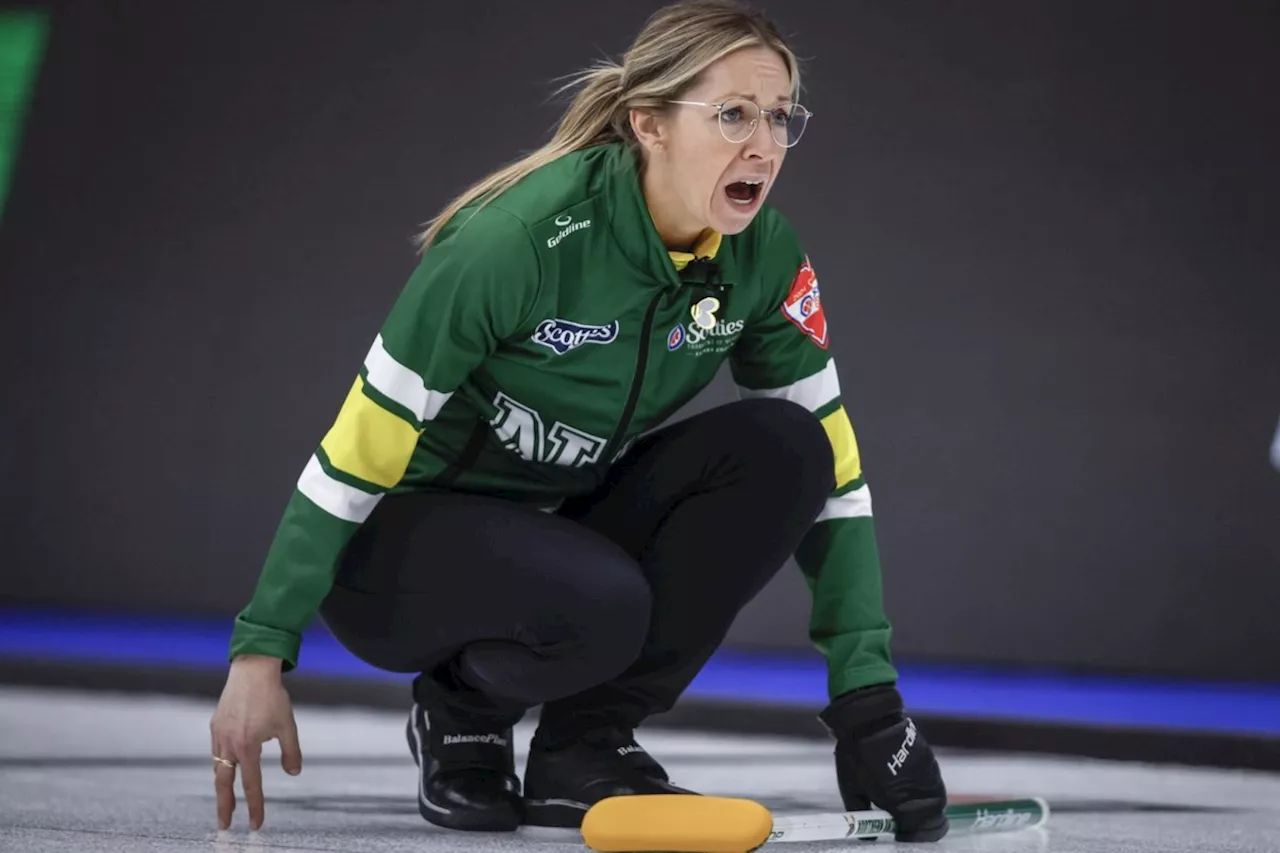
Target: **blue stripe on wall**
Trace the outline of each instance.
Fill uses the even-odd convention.
[[[900,689],[914,712],[1041,722],[1125,726],[1260,735],[1280,735],[1280,685],[1197,683],[968,667],[900,665]],[[128,665],[225,669],[229,620],[176,619],[0,609],[0,657]],[[796,704],[818,708],[827,701],[825,668],[817,656],[753,653],[726,650],[715,655],[687,692],[691,696],[739,701]],[[408,683],[408,677],[379,671],[354,658],[320,626],[305,634],[299,671],[311,675]]]

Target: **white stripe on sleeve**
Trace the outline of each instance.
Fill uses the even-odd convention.
[[[785,399],[798,403],[813,412],[840,396],[840,386],[834,359],[829,359],[822,370],[787,386],[770,389],[748,389],[738,385],[739,396],[744,399],[756,397],[768,397]]]
[[[326,512],[340,519],[363,524],[382,496],[368,493],[334,479],[325,472],[318,458],[313,455],[300,476],[297,485],[299,491]]]
[[[868,517],[872,516],[872,501],[868,485],[864,485],[859,488],[838,497],[829,498],[823,510],[816,519],[815,523],[827,520],[839,518]]]
[[[368,384],[390,399],[410,410],[419,421],[432,421],[452,396],[452,392],[445,393],[428,389],[418,374],[395,360],[385,349],[383,337],[379,333],[365,360]]]

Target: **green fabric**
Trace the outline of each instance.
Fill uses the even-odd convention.
[[[297,664],[303,628],[311,621],[332,584],[332,574],[337,554],[345,547],[358,525],[336,518],[315,505],[304,495],[295,491],[287,504],[284,515],[268,554],[253,597],[236,619],[229,654],[230,659],[245,653],[268,655],[283,658],[285,670],[293,669]]]
[[[896,680],[897,674],[891,663],[890,643],[892,630],[883,610],[883,597],[880,573],[869,568],[880,565],[872,518],[860,517],[818,522],[794,555],[811,590],[814,602],[810,620],[810,635],[815,645],[828,662],[828,690],[831,697],[852,689]]]
[[[641,190],[634,155],[622,145],[610,143],[560,158],[485,205],[459,212],[424,255],[379,330],[381,345],[412,383],[445,403],[419,420],[403,393],[382,387],[365,396],[421,431],[405,474],[388,492],[450,487],[544,507],[593,489],[636,437],[659,426],[709,384],[725,361],[744,393],[794,397],[803,385],[807,408],[827,414],[840,406],[834,385],[812,381],[832,366],[825,335],[810,335],[783,307],[796,308],[794,285],[807,258],[788,221],[767,205],[743,233],[724,237],[715,258],[724,288],[709,286],[702,263],[678,269],[654,228]],[[807,577],[817,577],[813,641],[827,655],[835,686],[843,689],[893,679],[880,594],[879,565],[867,518],[834,518],[817,523],[796,557]],[[334,518],[299,492],[289,503],[252,600],[237,621],[231,653],[287,651],[288,666],[296,661],[297,639],[327,592],[342,550],[358,523]],[[336,481],[368,490],[368,482],[335,474],[329,457],[317,450],[318,464]],[[709,296],[720,301],[710,329],[693,323]],[[378,371],[352,365],[366,380]],[[483,440],[477,448],[472,441],[479,423]]]
[[[0,217],[2,217],[14,168],[18,157],[24,122],[48,33],[48,16],[42,9],[0,11]]]

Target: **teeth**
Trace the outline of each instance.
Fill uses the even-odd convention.
[[[742,206],[751,206],[755,203],[758,193],[752,193],[752,197],[747,199],[737,199],[730,197],[729,200],[733,203]],[[758,179],[744,179],[733,182],[743,184],[758,189],[765,183],[765,179],[760,178]]]

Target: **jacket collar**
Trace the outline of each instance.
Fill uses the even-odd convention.
[[[721,248],[722,235],[709,229],[700,238],[692,252],[670,251],[663,243],[650,214],[640,181],[637,158],[624,142],[607,143],[605,172],[610,203],[609,224],[614,237],[622,253],[632,265],[664,286],[680,286],[690,278],[682,275],[694,261],[714,259]]]
[[[700,237],[690,252],[668,250],[668,255],[678,271],[684,270],[689,264],[702,259],[715,259],[722,243],[722,235],[711,229],[706,229]]]

